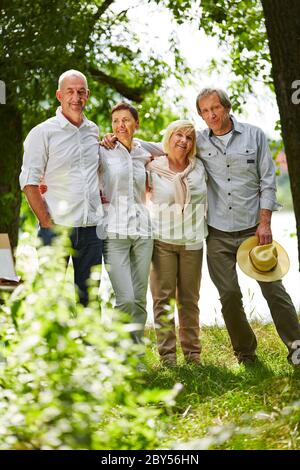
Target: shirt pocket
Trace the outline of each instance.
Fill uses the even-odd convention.
[[[251,174],[255,176],[259,175],[258,174],[257,169],[257,157],[255,149],[249,148],[247,148],[238,153],[238,164],[240,169],[243,174]]]
[[[205,168],[208,172],[209,176],[219,175],[222,174],[223,170],[222,159],[221,161],[222,156],[220,156],[217,150],[218,149],[209,149],[211,150],[202,151],[200,155],[201,158]]]

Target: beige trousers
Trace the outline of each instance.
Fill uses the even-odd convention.
[[[162,360],[172,362],[176,362],[176,336],[174,316],[169,304],[172,299],[176,299],[177,303],[179,319],[179,337],[182,350],[187,361],[198,362],[201,349],[199,335],[199,310],[198,306],[202,264],[203,250],[190,250],[185,248],[185,246],[170,244],[155,240],[150,275],[150,284],[153,300],[154,317],[157,337],[158,350]]]

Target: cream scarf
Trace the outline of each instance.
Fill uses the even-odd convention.
[[[167,179],[174,182],[175,198],[175,203],[180,205],[182,211],[184,211],[187,204],[189,204],[191,198],[187,176],[195,167],[195,158],[189,161],[188,165],[183,172],[175,172],[169,168],[169,161],[167,156],[162,156],[155,159],[146,165],[146,169],[166,178]]]

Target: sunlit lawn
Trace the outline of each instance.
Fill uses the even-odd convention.
[[[147,354],[149,369],[146,379],[148,387],[172,387],[176,383],[180,383],[184,386],[178,396],[176,405],[168,419],[168,436],[162,444],[162,447],[204,448],[209,445],[207,440],[201,440],[209,435],[212,448],[241,449],[293,449],[300,448],[300,402],[297,403],[294,409],[285,408],[300,399],[300,373],[286,362],[286,349],[278,337],[273,326],[256,324],[253,326],[259,342],[258,354],[260,361],[256,366],[247,367],[238,365],[233,355],[227,334],[224,328],[216,327],[206,327],[202,329],[202,367],[187,366],[179,355],[178,368],[168,369],[160,366],[152,332],[147,332],[150,339]]]

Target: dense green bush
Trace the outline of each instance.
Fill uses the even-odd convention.
[[[24,282],[1,307],[1,349],[0,410],[0,449],[152,449],[158,447],[164,432],[163,421],[164,415],[173,402],[176,391],[145,390],[142,377],[138,370],[140,350],[132,343],[126,324],[118,319],[119,315],[112,309],[107,313],[112,321],[103,321],[100,316],[97,282],[98,276],[94,272],[93,300],[88,308],[78,307],[75,311],[73,284],[65,275],[64,251],[58,242],[55,248],[43,247],[38,250],[39,265],[37,270],[31,269],[31,260],[26,257],[20,260],[24,270]]]

